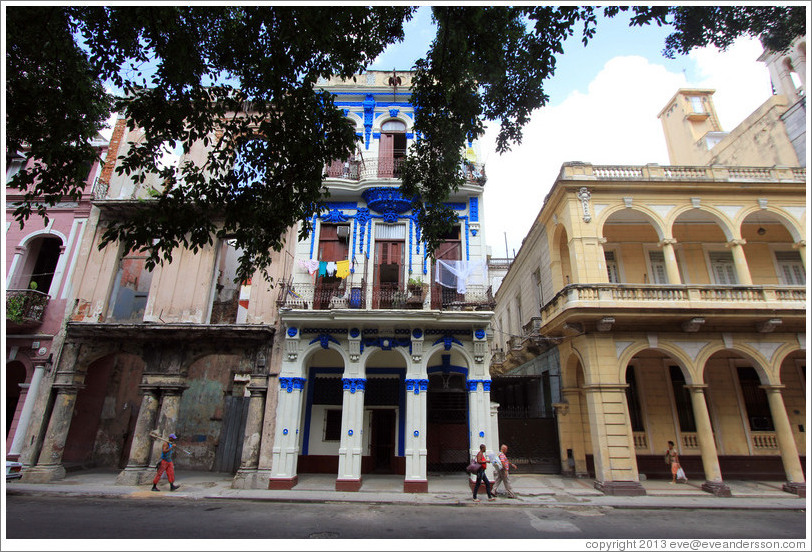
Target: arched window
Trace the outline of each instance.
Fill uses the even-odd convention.
[[[378,175],[381,177],[399,177],[399,172],[400,162],[406,155],[406,125],[401,121],[393,119],[384,122],[381,127],[381,134],[378,159],[379,165]]]
[[[28,245],[27,249],[28,253],[20,274],[16,277],[15,286],[19,289],[34,289],[43,293],[48,294],[61,253],[62,241],[59,237],[46,236],[34,239]]]

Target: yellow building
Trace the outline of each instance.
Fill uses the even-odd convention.
[[[640,478],[672,478],[662,458],[669,441],[674,441],[689,480],[703,480],[704,490],[724,497],[731,493],[724,479],[785,479],[784,490],[805,497],[806,413],[806,296],[805,285],[806,171],[794,157],[794,146],[776,109],[791,104],[784,96],[773,96],[745,122],[713,144],[718,125],[709,90],[679,90],[662,111],[673,166],[597,166],[581,163],[565,163],[499,290],[493,323],[496,349],[491,366],[494,400],[500,404],[500,438],[505,443],[502,413],[523,412],[555,421],[553,431],[545,438],[557,440],[561,473],[595,477],[595,487],[609,494],[645,494]],[[540,437],[532,435],[510,447],[527,452],[523,461],[532,466]],[[769,146],[746,163],[755,133]],[[740,154],[723,157],[721,150]]]

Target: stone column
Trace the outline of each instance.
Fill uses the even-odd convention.
[[[427,457],[427,445],[426,441],[427,421],[426,415],[428,379],[423,378],[405,380],[406,392],[406,446],[405,450],[406,474],[404,482],[404,492],[417,492],[424,493],[428,492],[427,469],[426,465]]]
[[[336,491],[359,491],[362,483],[361,476],[361,462],[363,454],[363,422],[365,388],[366,378],[343,378],[343,396],[342,407],[341,438],[339,450],[339,460],[338,475],[335,486]]]
[[[175,432],[180,403],[180,396],[184,388],[182,384],[175,384],[173,385],[161,385],[161,391],[162,397],[161,404],[155,431],[161,436],[165,437]],[[162,452],[163,441],[154,439],[152,445],[152,450],[148,464],[153,466],[159,460]]]
[[[268,378],[264,375],[255,374],[251,376],[251,381],[248,387],[250,394],[249,404],[244,434],[241,463],[232,483],[232,488],[256,488],[256,477],[258,466],[266,397],[268,389]]]
[[[141,392],[142,396],[127,465],[117,476],[116,484],[133,486],[143,484],[154,475],[149,464],[152,446],[152,438],[148,435],[155,425],[159,404],[157,387],[141,385]]]
[[[25,393],[23,406],[11,446],[7,454],[7,459],[16,460],[19,458],[27,433],[35,403],[39,392],[39,389],[45,370],[44,364],[37,364],[34,368],[34,373]]]
[[[781,391],[784,387],[783,385],[762,385],[766,392],[774,425],[779,448],[786,475],[787,481],[783,486],[784,491],[795,494],[801,497],[805,497],[805,479],[795,440],[787,414]]]
[[[485,443],[487,455],[498,450],[499,445],[496,441],[496,436],[490,432],[490,390],[491,380],[482,380],[468,379],[467,384],[469,403],[469,457],[473,458],[479,453],[479,445]],[[494,481],[494,474],[492,466],[489,462],[486,471],[490,480]],[[469,481],[472,486],[475,482],[475,477],[472,473],[469,477]],[[484,490],[484,484],[480,490]]]
[[[739,284],[742,285],[752,285],[752,280],[744,252],[743,246],[747,241],[743,239],[733,239],[726,243],[731,250]]]
[[[291,489],[298,483],[297,464],[299,450],[299,426],[300,422],[305,378],[299,377],[279,377],[280,389],[278,398],[276,418],[277,422],[272,453],[273,461],[268,486],[270,490]]]
[[[565,472],[574,477],[587,477],[588,473],[584,443],[587,427],[584,427],[583,414],[583,408],[584,404],[582,390],[578,387],[562,388],[561,392],[564,403],[555,403],[557,425],[560,439],[562,444],[568,444],[562,448],[561,453],[562,466],[567,466]],[[568,449],[572,451],[571,457],[567,453]]]
[[[662,247],[667,275],[669,284],[682,284],[674,246],[677,241],[673,238],[667,238],[658,243]]]
[[[645,495],[646,491],[639,482],[634,447],[625,394],[626,384],[596,384],[585,387],[589,418],[596,479],[594,487],[608,495],[627,496],[636,496]]]
[[[43,483],[63,479],[66,473],[61,461],[79,389],[81,385],[72,382],[70,383],[54,383],[52,388],[57,393],[41,451],[36,466],[24,471],[22,481],[34,483]]]
[[[702,384],[685,385],[691,392],[691,398],[697,433],[706,481],[702,485],[702,489],[718,496],[731,496],[729,487],[723,482],[713,433],[704,393],[706,385]]]

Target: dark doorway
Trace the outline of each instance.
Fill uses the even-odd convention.
[[[376,409],[371,411],[372,415],[371,426],[371,435],[370,444],[372,460],[372,473],[392,473],[393,461],[395,454],[395,411],[390,409]]]
[[[235,473],[240,466],[245,428],[250,398],[242,396],[226,396],[224,413],[221,432],[215,455],[215,459],[212,472]]]
[[[462,471],[469,462],[468,415],[468,394],[465,388],[465,377],[462,373],[430,373],[427,400],[427,467],[430,472],[451,472]]]

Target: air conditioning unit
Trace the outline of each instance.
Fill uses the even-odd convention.
[[[350,233],[350,227],[347,225],[343,225],[341,226],[337,226],[336,230],[337,232],[337,237],[342,240],[348,240]]]

